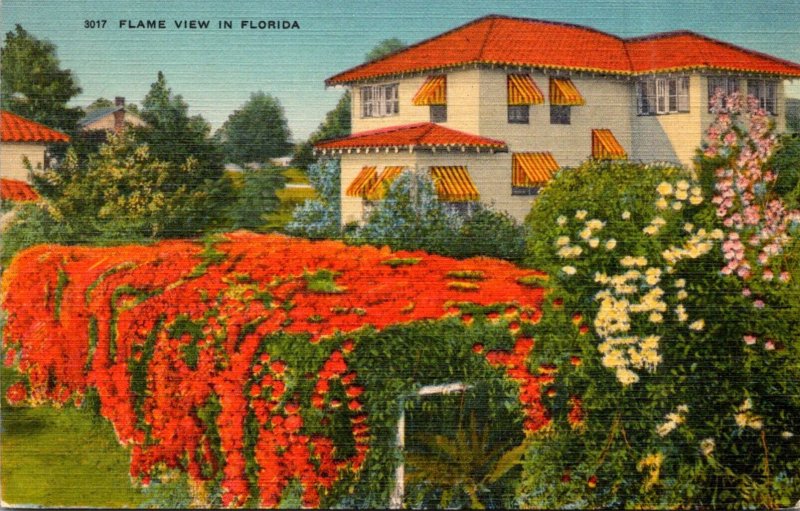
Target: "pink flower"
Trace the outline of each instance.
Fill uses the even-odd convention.
[[[765,305],[764,301],[760,299],[756,299],[753,303],[753,305],[755,308],[762,309],[766,306]]]
[[[751,296],[752,292],[749,288],[746,287],[742,289],[742,296],[747,297]]]
[[[782,271],[779,276],[779,280],[782,282],[788,282],[790,279],[790,274],[786,271]]]
[[[768,351],[775,350],[775,344],[773,340],[767,340],[764,345],[764,349]]]
[[[774,275],[772,271],[768,269],[765,269],[762,275],[763,280],[767,281],[771,281],[773,279]]]
[[[748,345],[752,345],[756,343],[757,339],[757,337],[749,334],[747,334],[743,336],[743,341]]]

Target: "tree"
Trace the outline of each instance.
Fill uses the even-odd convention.
[[[404,42],[397,38],[390,38],[381,41],[365,55],[365,61],[368,62],[381,58],[403,49],[407,46]]]
[[[279,167],[269,167],[269,168],[245,171],[240,189],[236,190],[238,198],[231,207],[229,214],[232,229],[240,229],[261,230],[267,222],[266,215],[275,211],[279,208],[280,204],[276,191],[285,185],[286,179],[281,173]]]
[[[80,233],[85,241],[95,242],[118,241],[141,241],[164,236],[170,227],[180,222],[182,217],[205,198],[205,192],[192,189],[184,184],[174,186],[175,175],[195,175],[198,171],[196,159],[190,157],[180,166],[156,158],[151,154],[147,145],[137,144],[132,135],[128,132],[121,135],[109,134],[108,143],[101,145],[99,152],[83,163],[71,148],[59,169],[46,171],[43,175],[35,177],[37,188],[49,199],[55,216],[70,227],[71,232]]]
[[[62,70],[56,54],[56,47],[48,41],[35,38],[19,25],[16,25],[15,31],[7,32],[3,48],[0,52],[0,65],[2,72],[0,91],[3,108],[51,127],[72,131],[81,115],[81,109],[67,107],[68,101],[82,91],[70,70]]]
[[[267,162],[269,159],[286,155],[291,149],[290,139],[291,135],[283,108],[277,98],[259,91],[250,95],[250,100],[238,110],[234,111],[218,132],[217,136],[223,144],[227,161],[239,164],[251,162]]]
[[[313,144],[321,140],[344,137],[350,135],[351,131],[351,94],[348,90],[342,96],[333,110],[329,111],[326,115],[325,119],[319,126],[315,132],[310,135],[308,140],[296,146],[294,151],[292,163],[299,166],[306,167],[314,161]]]
[[[114,106],[114,103],[110,100],[104,97],[100,97],[86,107],[84,109],[85,115],[102,109],[107,108]]]
[[[340,161],[333,159],[325,159],[309,166],[308,171],[309,181],[318,194],[318,199],[308,200],[301,206],[294,210],[291,221],[286,227],[287,232],[298,236],[302,236],[314,239],[333,238],[340,236],[341,232],[340,169]]]
[[[156,80],[142,102],[141,117],[148,124],[129,129],[138,143],[146,144],[152,157],[161,161],[172,164],[172,168],[177,169],[187,166],[191,158],[192,172],[177,172],[170,176],[167,188],[175,192],[183,186],[197,202],[185,208],[184,214],[172,217],[173,224],[164,227],[165,236],[170,237],[190,236],[216,224],[225,216],[221,214],[229,202],[230,182],[225,178],[221,147],[210,136],[210,125],[199,115],[189,116],[188,110],[189,106],[180,95],[174,94],[166,81],[164,74],[159,71]]]

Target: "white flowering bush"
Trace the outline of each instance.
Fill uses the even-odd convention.
[[[534,507],[673,506],[781,507],[800,500],[800,325],[800,253],[797,242],[797,213],[788,209],[769,186],[775,180],[766,163],[776,143],[763,113],[730,97],[709,133],[697,171],[624,162],[591,162],[560,172],[535,203],[529,218],[528,265],[548,271],[550,294],[536,338],[533,363],[557,363],[557,384],[548,394],[552,422],[550,431],[529,450],[519,491],[521,505]]]

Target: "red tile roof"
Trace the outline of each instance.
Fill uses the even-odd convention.
[[[34,201],[38,199],[39,197],[38,193],[27,183],[23,181],[8,179],[0,179],[0,200],[17,202]]]
[[[335,149],[333,150],[381,147],[442,147],[453,146],[482,147],[497,150],[506,150],[507,146],[504,142],[451,129],[432,123],[418,123],[361,132],[344,138],[324,141],[315,144],[315,148],[319,150]]]
[[[424,72],[469,64],[487,64],[534,67],[628,75],[639,73],[692,68],[708,68],[768,73],[786,76],[800,76],[800,65],[689,32],[658,34],[642,38],[625,39],[587,27],[563,23],[492,15],[478,19],[437,36],[423,41],[377,60],[349,69],[326,80],[327,85],[344,84],[362,80],[408,73]]]
[[[69,142],[69,136],[61,132],[54,130],[34,121],[22,117],[7,111],[3,110],[0,113],[0,139],[4,142],[37,142],[41,143],[60,142]]]

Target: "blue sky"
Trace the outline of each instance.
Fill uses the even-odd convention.
[[[325,89],[323,79],[361,62],[366,52],[383,39],[396,36],[408,43],[430,37],[481,16],[492,13],[563,21],[586,25],[621,36],[631,36],[685,28],[800,63],[800,3],[795,0],[671,0],[533,0],[518,1],[464,0],[360,1],[340,2],[316,0],[225,2],[221,0],[128,1],[94,0],[3,0],[2,5],[2,27],[4,34],[18,23],[34,35],[56,43],[62,67],[74,70],[84,91],[73,103],[84,106],[99,97],[125,96],[129,101],[140,102],[161,69],[175,92],[183,95],[194,113],[202,114],[216,128],[257,89],[280,98],[296,140],[305,138],[337,102],[343,89]],[[301,30],[240,30],[241,20],[298,20]],[[234,30],[175,30],[172,20],[209,19],[214,27],[219,20],[233,20]],[[133,30],[117,28],[120,19],[166,19],[168,30]],[[84,20],[108,20],[105,29],[85,29]],[[791,96],[800,97],[800,79],[788,88]]]

